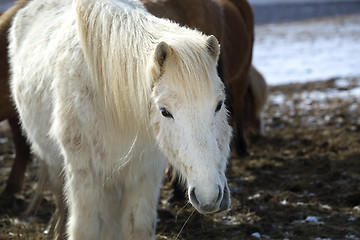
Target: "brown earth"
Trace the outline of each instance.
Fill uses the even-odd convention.
[[[203,216],[197,213],[186,203],[171,203],[167,201],[171,191],[166,184],[163,189],[159,208],[159,220],[157,230],[157,239],[268,239],[360,239],[360,91],[351,94],[352,89],[360,88],[360,78],[343,79],[340,86],[335,78],[328,81],[270,87],[270,99],[265,111],[265,134],[261,137],[252,137],[248,156],[240,159],[234,155],[231,159],[227,175],[232,193],[232,209],[225,213]],[[0,239],[45,239],[50,237],[45,233],[47,223],[54,209],[53,200],[50,193],[46,190],[37,214],[23,219],[21,215],[27,205],[36,185],[36,161],[27,169],[25,190],[9,203],[3,199],[0,204]],[[13,147],[7,125],[3,123],[0,127],[0,191],[4,188],[13,158]]]

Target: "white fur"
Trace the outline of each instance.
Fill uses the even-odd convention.
[[[166,165],[165,156],[182,175],[188,185],[189,193],[194,190],[197,202],[189,198],[198,211],[205,213],[223,209],[216,200],[221,198],[227,207],[230,202],[225,172],[231,134],[231,129],[227,122],[227,112],[223,106],[219,112],[215,112],[216,105],[225,98],[223,86],[216,72],[216,63],[219,52],[218,41],[166,20],[148,14],[140,2],[132,0],[73,0],[34,0],[18,12],[10,31],[10,57],[12,76],[11,86],[14,99],[24,128],[35,152],[48,164],[52,184],[61,196],[62,172],[65,176],[65,194],[69,209],[68,230],[69,239],[155,239],[156,207],[162,175]],[[161,107],[166,107],[174,117],[166,118],[161,115]],[[157,58],[164,52],[164,59]]]

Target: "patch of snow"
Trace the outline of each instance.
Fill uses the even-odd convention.
[[[238,217],[234,216],[222,216],[222,219],[221,219],[224,224],[228,225],[232,225],[232,226],[236,225],[240,225],[241,223],[241,221],[239,221]]]
[[[301,93],[294,94],[294,98],[299,99],[303,99],[305,100],[305,104],[310,104],[314,101],[325,101],[326,99],[339,98],[346,98],[353,97],[359,99],[360,99],[360,87],[356,87],[356,88],[345,91],[337,90],[332,89],[325,92],[319,91],[305,91]]]
[[[292,223],[298,224],[302,224],[317,225],[324,225],[325,223],[321,221],[319,221],[318,217],[314,216],[307,216],[305,220],[297,220]]]
[[[305,91],[293,94],[291,97],[293,100],[288,99],[284,94],[277,93],[269,96],[269,103],[272,104],[282,106],[290,107],[294,104],[294,100],[301,100],[302,103],[301,108],[304,110],[308,111],[313,108],[312,104],[317,102],[317,109],[327,109],[327,101],[335,98],[340,99],[353,99],[354,103],[350,104],[348,107],[349,112],[352,112],[356,110],[358,106],[358,100],[360,100],[360,85],[351,89],[345,91],[336,89],[329,89],[326,91]],[[330,121],[331,116],[325,114],[324,119],[326,121]],[[336,86],[345,86],[341,82]],[[280,112],[278,117],[281,116]]]
[[[338,79],[335,81],[335,86],[338,88],[344,88],[349,87],[349,83],[348,79],[342,78]]]
[[[9,142],[9,139],[5,137],[6,138],[0,138],[0,144],[3,144]]]
[[[312,216],[308,216],[305,220],[307,222],[311,222],[318,223],[318,221],[317,217]]]
[[[254,237],[260,239],[261,239],[261,235],[257,232],[254,233],[250,235]]]
[[[357,87],[346,91],[336,90],[329,90],[325,92],[315,91],[307,92],[303,92],[302,95],[303,95],[302,98],[306,97],[314,101],[323,101],[327,99],[336,98],[345,98],[354,97],[360,99],[360,87]]]
[[[360,213],[360,204],[359,206],[355,206],[353,209],[355,212]]]
[[[331,206],[324,204],[326,205],[320,205],[321,208],[327,210],[331,210],[332,209]]]
[[[276,95],[270,95],[269,100],[270,98],[271,103],[275,104],[280,105],[284,104],[286,98],[285,97],[283,94],[278,94]]]
[[[336,77],[352,77],[360,75],[360,69],[359,65],[360,59],[360,15],[351,15],[353,16],[331,18],[323,20],[305,21],[288,23],[257,25],[255,28],[255,41],[253,59],[253,63],[264,75],[269,85],[274,85],[298,82],[302,82],[318,80],[325,80]]]
[[[250,235],[258,239],[270,239],[270,237],[266,235],[261,235],[260,233],[256,232]]]
[[[344,237],[347,239],[351,239],[356,240],[354,239],[358,240],[360,238],[355,235],[351,234],[348,234]]]
[[[248,199],[249,200],[257,199],[260,198],[261,195],[258,193],[254,194],[253,196],[249,196]]]
[[[6,126],[8,124],[7,121],[8,120],[3,120],[5,121],[0,121],[0,128],[2,126]]]
[[[320,221],[319,221],[318,217],[314,216],[307,216],[306,219],[301,221],[301,223],[306,223],[312,225],[322,225],[325,223]]]

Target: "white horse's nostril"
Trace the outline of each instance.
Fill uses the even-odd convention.
[[[200,205],[199,201],[197,200],[195,192],[195,188],[191,188],[193,189],[190,191],[190,201],[193,203],[191,204]]]
[[[230,206],[231,204],[230,193],[229,189],[227,185],[225,185],[222,198],[220,205],[220,210],[219,210],[220,212],[223,211],[227,210]]]
[[[221,188],[218,184],[218,191],[219,189],[218,197],[216,201],[216,203],[220,203],[223,198],[223,193],[222,195],[223,191],[222,193]]]

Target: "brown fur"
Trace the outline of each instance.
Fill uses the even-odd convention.
[[[244,131],[246,123],[246,94],[249,81],[248,76],[252,58],[252,52],[254,36],[254,30],[252,9],[246,0],[228,1],[230,0],[218,0],[222,5],[224,10],[225,24],[225,37],[223,42],[224,50],[225,82],[227,82],[230,92],[229,105],[231,110],[235,137],[235,149],[239,155],[243,155],[247,153],[247,148]]]
[[[228,101],[227,105],[230,110],[232,118],[232,123],[235,133],[235,143],[238,154],[242,154],[246,153],[246,145],[244,133],[246,115],[245,98],[248,87],[248,78],[252,55],[252,50],[254,38],[254,22],[252,10],[249,4],[246,0],[149,0],[142,0],[147,10],[156,16],[168,18],[179,23],[199,30],[207,34],[211,34],[216,36],[222,45],[222,54],[219,61],[220,67],[220,77],[222,77],[227,88]]]
[[[216,1],[210,0],[140,0],[145,6],[148,11],[158,17],[167,18],[178,23],[182,25],[191,27],[195,28],[208,35],[214,35],[221,42],[223,32],[223,28],[222,11],[219,5]]]
[[[261,113],[266,103],[268,95],[268,90],[266,82],[264,78],[260,72],[253,66],[251,66],[249,74],[249,78],[248,99],[248,123],[246,126],[246,132],[257,135],[262,134],[261,130]]]
[[[30,157],[30,150],[25,138],[22,134],[17,113],[10,96],[10,89],[8,84],[9,74],[9,69],[7,49],[8,45],[7,34],[11,21],[17,10],[23,7],[27,2],[27,0],[20,0],[15,3],[15,5],[1,15],[0,20],[0,122],[7,119],[10,125],[12,131],[13,139],[16,149],[16,156],[13,165],[6,187],[2,194],[4,197],[12,197],[15,193],[20,191],[23,185],[25,169]]]

